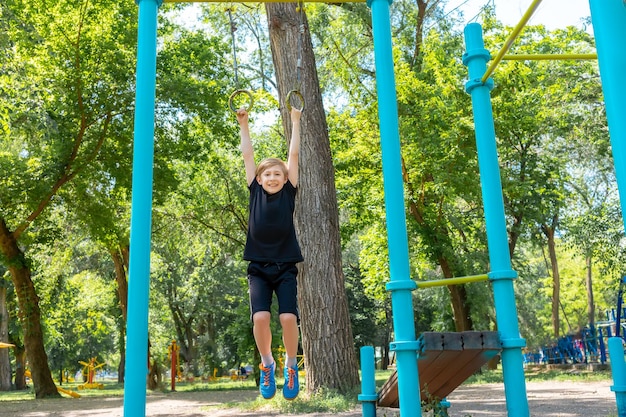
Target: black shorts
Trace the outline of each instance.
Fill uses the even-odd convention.
[[[298,270],[295,263],[272,263],[250,262],[247,272],[248,276],[250,307],[252,317],[256,312],[265,311],[271,311],[272,298],[274,293],[276,293],[279,307],[279,314],[288,313],[292,313],[299,318],[299,313],[297,303],[297,276]]]

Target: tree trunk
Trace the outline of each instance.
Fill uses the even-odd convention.
[[[591,330],[595,329],[595,307],[593,290],[592,281],[592,260],[591,256],[586,256],[586,277],[587,299],[588,322]]]
[[[13,349],[14,355],[16,359],[16,364],[14,385],[16,390],[23,390],[27,389],[25,378],[25,374],[26,358],[25,349],[23,346],[12,341],[11,343],[15,345]]]
[[[455,330],[458,332],[468,331],[473,329],[473,323],[470,316],[469,307],[467,301],[467,293],[464,285],[449,285],[447,287],[450,293],[455,326]],[[445,278],[452,278],[455,276],[450,266],[447,258],[440,256],[439,259],[439,265],[441,266],[443,274]]]
[[[118,366],[118,382],[123,383],[124,381],[125,369],[125,326],[127,319],[128,287],[127,273],[129,264],[129,245],[120,245],[117,250],[113,249],[110,250],[110,254],[114,264],[115,276],[117,287],[117,292],[120,308],[122,313],[123,323],[120,330],[122,342],[119,344],[120,354],[120,362]]]
[[[24,343],[27,348],[26,354],[30,367],[36,398],[55,397],[60,397],[52,378],[44,346],[39,301],[31,277],[31,273],[24,255],[12,233],[8,229],[4,219],[0,219],[0,250],[4,256],[9,269],[18,299],[19,311],[19,317],[24,334]]]
[[[126,322],[127,318],[128,281],[127,276],[129,256],[129,248],[128,245],[121,247],[116,250],[109,250],[114,264],[115,276],[117,287],[118,296],[124,322]]]
[[[11,379],[12,374],[8,348],[0,349],[0,391],[8,391],[12,390]],[[0,281],[0,342],[8,343],[8,327],[9,317],[6,303],[7,289]]]
[[[295,3],[266,3],[272,53],[276,73],[281,112],[286,137],[290,138],[291,126],[289,113],[285,105],[286,93],[296,87],[298,54],[301,53],[301,85],[299,90],[307,103],[301,121],[302,137],[299,162],[300,170],[295,224],[305,261],[299,265],[299,305],[301,316],[302,342],[305,358],[307,391],[314,392],[325,386],[346,393],[359,384],[358,365],[352,332],[342,270],[338,212],[333,166],[328,133],[310,35],[305,14],[297,12]],[[299,30],[301,20],[304,26],[303,34]]]
[[[560,319],[559,315],[560,297],[560,275],[556,253],[554,235],[555,231],[556,215],[553,221],[553,226],[548,226],[547,224],[543,224],[541,228],[547,239],[549,256],[553,280],[552,307],[552,321],[554,336],[557,340],[560,336]]]

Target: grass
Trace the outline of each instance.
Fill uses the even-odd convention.
[[[281,386],[279,382],[278,392],[275,398],[271,400],[265,400],[258,396],[255,400],[225,404],[222,408],[237,408],[250,412],[257,412],[270,411],[285,414],[326,413],[337,413],[354,409],[358,404],[357,397],[360,392],[360,386],[353,392],[342,394],[336,391],[324,389],[309,395],[303,389],[298,398],[292,401],[284,400],[280,394]],[[609,371],[564,370],[546,369],[538,367],[527,369],[525,373],[527,381],[598,381],[611,380],[611,375]],[[257,391],[254,380],[236,381],[224,378],[217,382],[177,383],[176,392],[196,392],[245,390]],[[63,384],[63,388],[69,389],[79,393],[84,397],[108,397],[123,396],[123,385],[115,382],[104,382],[104,388],[100,390],[77,390],[78,383]],[[479,373],[469,378],[464,384],[502,383],[502,370],[491,370]],[[26,401],[34,399],[34,392],[32,388],[27,391],[0,392],[0,403],[4,401]],[[377,390],[381,387],[393,373],[390,369],[386,371],[377,371],[375,376]],[[164,381],[164,387],[154,393],[169,393],[169,381]],[[301,385],[304,386],[304,378],[301,378]]]
[[[180,382],[176,384],[176,392],[182,392],[230,391],[241,390],[257,390],[254,380],[235,381],[225,378],[224,379],[209,383],[205,382],[197,383]],[[63,383],[62,388],[76,392],[83,397],[122,397],[124,394],[124,388],[123,384],[111,381],[96,381],[103,384],[103,389],[97,389],[79,390],[78,386],[83,384],[77,382]],[[16,391],[0,392],[0,403],[4,401],[24,401],[36,399],[32,384],[28,390]],[[169,381],[164,381],[162,388],[154,391],[148,391],[150,396],[151,392],[157,393],[170,392]]]
[[[228,404],[228,406],[235,406],[244,411],[252,412],[271,411],[283,414],[328,413],[335,413],[352,410],[357,406],[357,397],[358,393],[354,392],[347,395],[343,395],[334,390],[323,389],[310,395],[302,391],[296,399],[289,401],[284,399],[281,394],[279,385],[277,394],[272,400],[266,400],[259,396],[254,401],[242,402],[235,404]]]
[[[610,371],[569,370],[549,369],[541,367],[531,367],[525,370],[526,381],[532,382],[549,381],[573,381],[586,382],[611,380],[612,378]],[[491,370],[478,373],[468,378],[464,384],[470,385],[472,384],[503,383],[502,369]]]

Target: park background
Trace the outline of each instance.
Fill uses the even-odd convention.
[[[14,349],[0,349],[0,388],[22,387],[27,349],[46,353],[35,359],[38,373],[75,374],[81,362],[95,357],[123,379],[127,287],[137,9],[133,2],[33,1],[11,0],[0,6],[2,58],[0,62],[0,132],[0,218],[2,341],[14,344]],[[186,377],[203,378],[257,361],[249,321],[245,264],[241,259],[246,227],[247,196],[235,120],[228,107],[229,93],[242,86],[255,92],[252,127],[258,157],[286,153],[285,145],[265,8],[257,4],[234,4],[234,28],[222,4],[202,5],[199,20],[185,11],[188,5],[164,4],[159,19],[156,140],[149,335],[151,359],[165,369],[170,341],[177,340]],[[493,76],[496,86],[492,93],[510,248],[518,278],[515,282],[521,333],[532,351],[605,320],[616,304],[623,248],[623,230],[596,61],[503,62]],[[356,384],[356,349],[364,344],[379,347],[381,367],[386,367],[392,334],[390,301],[384,285],[388,278],[385,222],[370,16],[365,4],[306,4],[306,16],[314,61],[325,112],[304,118],[302,127],[326,132],[329,145],[310,141],[308,151],[331,164],[303,164],[320,183],[302,185],[329,191],[315,203],[301,202],[300,235],[307,257],[301,294],[301,309],[328,311],[326,322],[303,317],[303,353],[323,357],[329,363],[346,363],[345,368],[308,382],[345,389]],[[468,75],[462,63],[464,17],[440,1],[393,2],[392,21],[412,278],[422,280],[481,274],[489,269],[487,256],[470,100],[463,87]],[[414,293],[416,331],[495,330],[493,303],[488,282],[456,287],[419,290]],[[593,37],[584,18],[579,27],[528,26],[512,48],[513,53],[594,53]],[[509,32],[487,7],[480,14],[488,50],[499,50]],[[338,335],[349,349],[328,350],[325,341]],[[339,233],[313,233],[320,219]],[[297,63],[286,54],[281,65],[293,68]],[[328,256],[327,247],[340,249],[340,256]]]

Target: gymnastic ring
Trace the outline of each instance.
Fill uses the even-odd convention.
[[[302,112],[304,110],[305,106],[305,101],[301,93],[297,90],[292,90],[287,93],[286,102],[287,108],[290,112],[292,107],[291,103],[291,99],[292,95],[293,95],[300,99],[302,106],[299,110]]]
[[[250,111],[252,108],[254,100],[253,99],[252,93],[248,90],[238,89],[231,94],[229,98],[229,106],[232,111],[236,113],[240,108],[242,108],[247,111]],[[247,107],[246,106],[240,107],[236,107],[234,103],[234,99],[241,94],[245,94],[248,96],[248,100]]]

